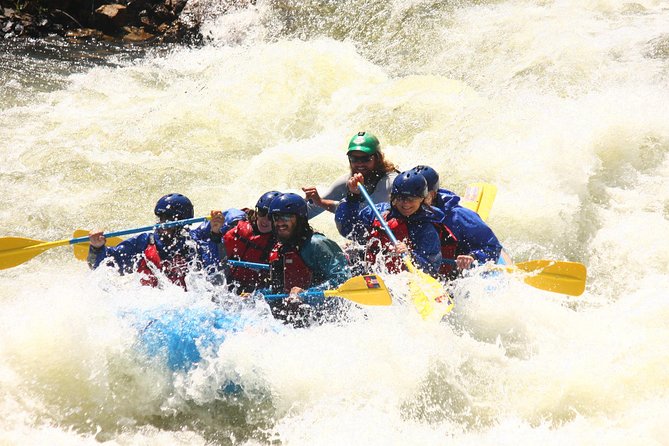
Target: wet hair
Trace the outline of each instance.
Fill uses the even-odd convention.
[[[297,235],[296,233],[297,238],[303,238],[308,236],[314,233],[314,230],[309,223],[308,219],[298,215],[297,228]]]
[[[376,156],[376,164],[373,172],[380,177],[386,174],[391,172],[395,172],[399,173],[397,166],[392,162],[386,159],[384,154],[380,147],[372,156]],[[353,170],[351,166],[351,174],[353,174]]]
[[[376,153],[377,158],[377,162],[381,169],[374,169],[386,173],[395,172],[399,172],[397,166],[391,161],[386,159],[384,154],[379,147],[379,149]]]

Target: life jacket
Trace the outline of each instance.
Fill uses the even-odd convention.
[[[255,233],[252,223],[244,220],[238,222],[234,228],[225,233],[224,238],[225,247],[229,259],[258,263],[268,263],[269,256],[275,243],[275,239],[273,233]],[[231,280],[239,284],[241,292],[248,292],[263,287],[268,283],[269,277],[269,271],[265,270],[255,270],[243,267],[231,267]]]
[[[174,256],[169,260],[162,261],[161,259],[152,233],[149,238],[149,243],[143,253],[142,258],[136,270],[142,274],[141,281],[142,285],[157,287],[159,284],[158,279],[154,273],[155,267],[159,270],[173,283],[186,289],[185,277],[188,270],[188,264],[185,258],[178,254]],[[153,269],[149,266],[149,262],[153,265]]]
[[[371,264],[375,263],[378,255],[383,253],[386,263],[386,267],[390,273],[399,273],[404,267],[400,256],[396,255],[391,251],[392,241],[383,228],[383,226],[379,221],[375,219],[370,232],[370,241],[367,247],[367,262]],[[389,212],[385,212],[382,216],[386,221],[388,226],[395,236],[397,240],[405,243],[410,250],[412,249],[412,243],[409,236],[409,231],[406,218],[400,217],[395,217],[387,219]]]
[[[298,247],[291,245],[284,245],[278,242],[274,247],[269,256],[270,270],[270,279],[272,290],[288,292],[294,287],[299,287],[303,289],[307,289],[312,286],[313,276],[313,272],[306,264],[300,256]]]
[[[458,239],[454,234],[449,227],[442,223],[435,223],[434,225],[439,235],[441,248],[442,264],[439,270],[439,276],[449,277],[456,272],[455,265],[448,260],[454,260],[457,256]]]

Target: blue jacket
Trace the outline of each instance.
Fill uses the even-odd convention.
[[[441,222],[451,229],[458,241],[458,245],[456,255],[471,255],[481,264],[491,260],[496,263],[502,249],[502,246],[493,232],[477,213],[460,205],[460,197],[447,189],[439,189],[434,205],[442,211],[443,215]]]
[[[165,247],[156,230],[152,233],[143,233],[125,240],[115,247],[104,246],[100,248],[89,247],[88,263],[91,268],[97,268],[100,264],[113,261],[121,274],[135,272],[147,247],[152,238],[161,259],[170,259],[177,255],[182,256],[195,269],[204,269],[210,275],[216,275],[224,271],[225,266],[218,260],[222,243],[204,242],[196,240],[189,235],[179,239],[175,246]]]
[[[431,274],[437,274],[442,261],[439,234],[433,223],[441,221],[444,217],[441,211],[433,207],[422,206],[418,211],[406,219],[409,233],[409,237],[413,247],[412,255],[418,267]],[[335,214],[335,220],[338,230],[342,236],[365,245],[369,239],[369,233],[376,217],[372,209],[368,206],[360,207],[362,203],[354,201],[349,202],[348,198],[341,202]],[[387,218],[403,218],[399,212],[388,203],[380,203],[375,206],[383,216],[384,212],[389,211]]]

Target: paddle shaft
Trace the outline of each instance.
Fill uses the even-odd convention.
[[[242,261],[234,260],[228,260],[228,264],[229,264],[234,267],[245,267],[250,269],[265,270],[269,270],[271,265],[267,264],[259,263]]]
[[[182,220],[166,222],[144,227],[127,229],[103,234],[106,237],[112,237],[154,231],[152,230],[166,229],[179,226],[183,226],[203,222],[207,220],[207,217],[198,217],[196,218],[186,219]],[[81,237],[70,239],[67,243],[72,244],[84,243],[90,241],[90,236]]]
[[[315,291],[313,290],[311,291],[308,290],[298,294],[298,296],[303,297],[324,297],[325,293],[322,291]],[[281,294],[274,294],[262,295],[267,300],[276,300],[288,297],[291,295],[287,293]]]
[[[393,245],[397,246],[399,242],[389,227],[385,219],[381,215],[379,211],[376,207],[371,197],[362,183],[358,183],[358,188],[362,194],[390,239]],[[407,268],[411,272],[415,272],[416,269],[408,253],[403,253],[402,258]]]
[[[50,242],[17,237],[6,237],[0,238],[0,269],[7,269],[21,264],[47,250],[55,247],[71,245],[77,245],[91,241],[89,236],[84,236]],[[157,229],[161,229],[187,225],[205,221],[208,217],[202,217],[162,223],[154,225],[103,234],[107,237],[111,238],[115,236],[135,233],[148,232]]]
[[[338,287],[337,289],[321,290],[314,288],[306,290],[298,294],[300,297],[315,297],[319,298],[328,297],[337,297],[349,300],[358,304],[375,306],[382,305],[391,305],[392,299],[381,277],[373,275],[367,275],[355,276],[349,279]],[[291,296],[283,292],[282,294],[269,294],[262,296],[268,300],[275,300]],[[306,302],[311,305],[314,302]]]
[[[399,243],[397,239],[393,233],[388,226],[387,222],[385,220],[381,215],[379,211],[376,207],[371,197],[362,183],[358,183],[358,188],[361,193],[362,194],[377,218],[390,239],[395,246]]]

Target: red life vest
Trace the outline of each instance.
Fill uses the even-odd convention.
[[[397,273],[405,268],[400,256],[394,254],[391,249],[393,244],[379,221],[375,219],[370,232],[370,241],[367,247],[367,262],[374,264],[379,253],[383,254],[386,261],[386,267],[390,273]],[[402,217],[387,218],[389,212],[386,212],[382,215],[385,220],[398,241],[404,242],[411,251],[412,245],[409,235],[407,220]]]
[[[253,226],[250,222],[243,220],[238,222],[234,228],[225,233],[224,240],[226,251],[229,259],[258,263],[268,263],[270,253],[274,245],[275,241],[274,237],[272,233],[255,233]],[[267,284],[269,279],[269,271],[265,270],[253,270],[249,268],[241,267],[231,267],[231,279],[240,285],[241,291],[245,292],[254,290]]]
[[[138,266],[137,271],[142,274],[141,283],[148,286],[157,287],[159,282],[151,267],[149,267],[148,262],[154,265],[159,270],[173,283],[186,289],[185,277],[188,270],[188,265],[185,259],[179,255],[174,256],[170,261],[162,261],[158,252],[153,236],[151,236],[142,258]]]
[[[279,242],[274,247],[269,256],[271,282],[274,287],[289,293],[293,287],[299,287],[305,290],[312,286],[313,274],[312,270],[308,267],[302,259],[297,248],[294,247],[287,249]]]
[[[442,260],[455,260],[458,244],[458,240],[449,227],[442,223],[435,223],[435,227],[439,234],[441,249]],[[443,262],[439,270],[439,274],[443,276],[449,276],[455,269],[455,264]]]

